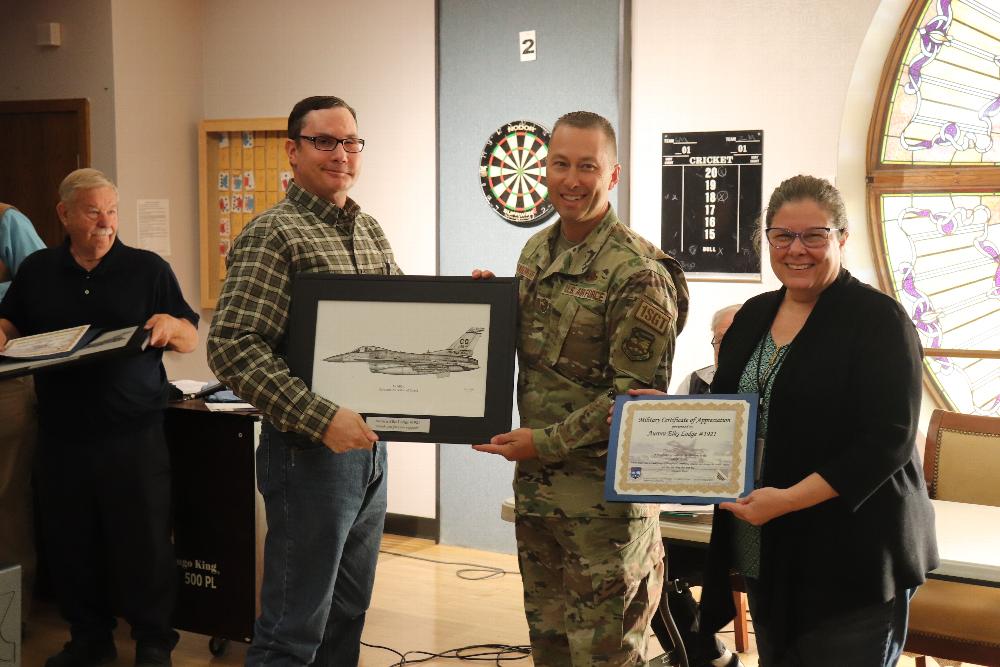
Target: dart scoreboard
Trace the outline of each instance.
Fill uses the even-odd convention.
[[[661,248],[680,262],[689,280],[760,280],[760,255],[754,246],[753,235],[757,219],[762,209],[763,131],[680,132],[662,134]]]

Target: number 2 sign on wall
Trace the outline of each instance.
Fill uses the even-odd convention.
[[[519,32],[519,40],[518,49],[521,61],[532,61],[536,60],[537,50],[537,46],[536,35],[534,29],[529,31],[523,31]]]

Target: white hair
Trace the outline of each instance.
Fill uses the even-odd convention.
[[[116,185],[101,171],[91,168],[81,168],[73,171],[64,178],[59,187],[59,197],[62,204],[69,205],[78,191],[98,188],[109,187],[118,193]]]
[[[742,304],[732,304],[734,305],[727,306],[715,312],[712,317],[711,324],[711,329],[713,334],[721,322],[726,318],[733,315],[742,308]]]

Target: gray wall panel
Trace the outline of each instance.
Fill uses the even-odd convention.
[[[504,123],[524,118],[550,128],[559,115],[580,108],[601,113],[619,128],[619,66],[620,4],[618,0],[493,0],[438,0],[439,271],[443,275],[466,275],[474,267],[492,268],[498,275],[512,275],[521,246],[539,227],[524,229],[507,223],[491,210],[483,197],[478,174],[480,154],[490,135]],[[455,445],[439,446],[439,502],[441,542],[510,553],[515,550],[512,525],[500,521],[500,502],[511,495],[512,464],[499,457],[486,455]],[[537,61],[519,62],[518,32],[535,29],[538,43]]]

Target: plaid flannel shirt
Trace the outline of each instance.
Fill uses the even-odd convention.
[[[293,277],[300,273],[376,274],[401,274],[380,224],[349,198],[343,209],[290,183],[285,199],[253,220],[237,237],[227,257],[227,273],[208,337],[208,362],[214,374],[245,400],[257,407],[281,431],[294,431],[319,442],[339,406],[309,390],[301,378],[291,375],[285,360],[276,352],[287,330]]]

